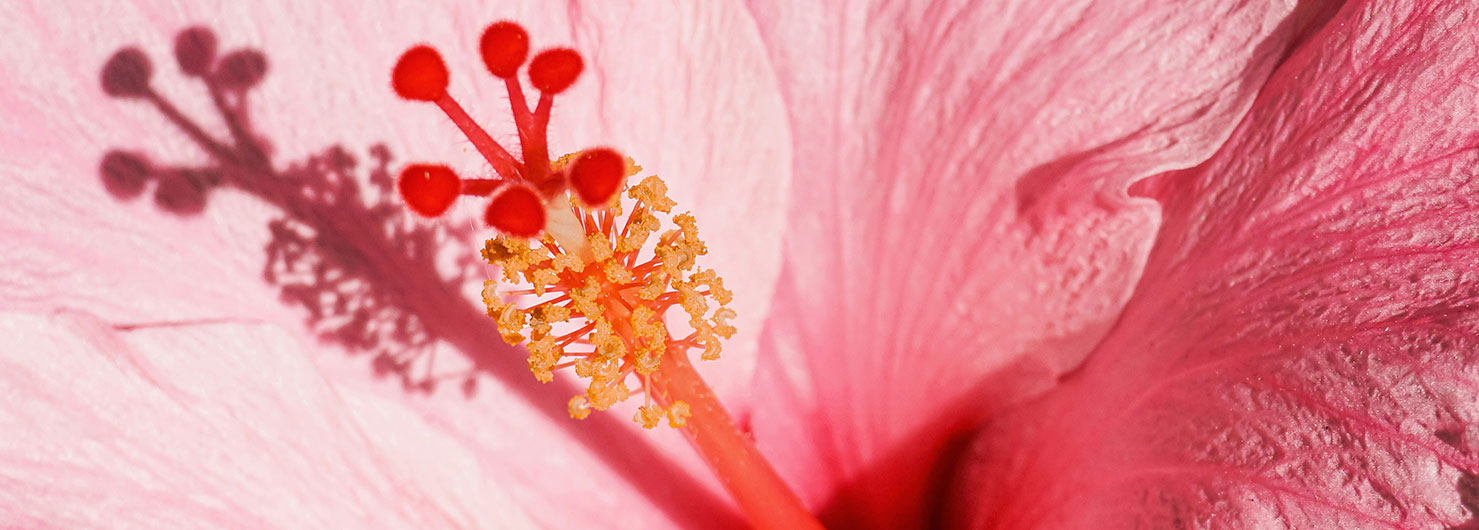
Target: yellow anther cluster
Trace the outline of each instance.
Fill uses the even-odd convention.
[[[676,203],[667,197],[666,183],[652,175],[624,191],[633,202],[629,214],[623,217],[620,196],[598,210],[576,204],[571,207],[587,233],[583,248],[564,248],[548,234],[536,241],[501,236],[487,241],[482,255],[491,263],[502,267],[505,284],[517,284],[517,294],[533,294],[537,301],[522,309],[500,297],[495,280],[485,283],[484,300],[505,341],[528,348],[528,364],[537,380],[551,382],[557,369],[572,368],[576,376],[590,381],[584,393],[571,399],[568,413],[577,420],[622,402],[633,393],[627,382],[635,376],[647,396],[633,420],[651,429],[665,416],[672,427],[683,427],[691,413],[686,402],[674,402],[665,410],[653,400],[652,375],[661,369],[663,356],[677,348],[703,348],[702,359],[717,359],[721,350],[720,339],[730,338],[736,331],[729,323],[736,313],[727,307],[733,296],[713,270],[696,268],[696,258],[708,253],[692,215],[684,213],[672,217],[673,228],[661,233],[654,245],[647,244],[664,224],[656,214],[669,214]],[[694,333],[682,339],[673,338],[663,315],[673,306],[682,306]],[[552,164],[557,170],[569,161],[568,156]],[[628,162],[629,177],[641,168]]]
[[[652,405],[646,405],[639,407],[633,419],[645,428],[655,428],[665,415],[668,419],[669,425],[673,428],[680,428],[686,425],[687,418],[691,417],[691,411],[689,405],[683,401],[677,401],[665,412],[659,407]]]

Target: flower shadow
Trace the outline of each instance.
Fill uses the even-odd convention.
[[[464,296],[463,287],[479,270],[469,244],[471,230],[410,221],[398,197],[390,168],[393,156],[384,144],[370,147],[368,167],[342,146],[330,146],[303,160],[274,164],[270,141],[252,129],[248,94],[268,73],[268,58],[258,50],[240,49],[218,56],[216,36],[207,28],[193,27],[175,36],[175,58],[182,74],[203,84],[230,137],[218,140],[149,84],[155,70],[148,56],[135,47],[121,48],[102,66],[102,90],[111,97],[148,103],[211,157],[205,167],[185,167],[155,162],[142,153],[111,149],[100,158],[101,185],[119,201],[137,200],[152,188],[154,204],[164,213],[186,217],[204,213],[213,194],[226,189],[254,197],[281,212],[267,227],[272,238],[264,249],[263,279],[277,288],[283,303],[305,310],[307,326],[322,339],[369,358],[376,375],[399,378],[409,393],[434,393],[442,381],[455,380],[469,400],[476,395],[479,375],[486,375],[527,401],[589,450],[674,521],[684,526],[735,527],[741,524],[735,511],[613,414],[597,415],[580,422],[568,418],[565,403],[581,390],[565,381],[541,385],[527,370],[524,350],[504,344],[484,307]],[[436,345],[445,344],[466,357],[467,371],[436,373]],[[449,258],[458,272],[446,273]]]

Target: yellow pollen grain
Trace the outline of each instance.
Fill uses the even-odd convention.
[[[713,312],[713,329],[716,334],[725,339],[730,339],[738,330],[728,322],[737,317],[737,313],[733,310],[727,307],[721,307]]]
[[[613,251],[610,240],[602,233],[589,234],[588,239],[593,251],[594,255],[596,261],[605,261],[611,258]]]
[[[560,305],[541,305],[532,310],[533,315],[548,322],[555,323],[560,323],[567,322],[570,317],[570,308]]]
[[[651,301],[656,299],[666,291],[668,284],[668,275],[664,272],[658,272],[649,276],[648,281],[638,290],[637,294],[642,300]]]
[[[687,420],[691,415],[690,406],[685,402],[680,400],[672,404],[668,412],[670,428],[681,428],[687,425]]]
[[[662,410],[655,405],[645,405],[639,407],[634,417],[634,421],[649,429],[656,427],[660,422],[663,416]]]
[[[582,420],[589,416],[591,412],[591,408],[587,399],[583,396],[575,396],[570,399],[568,406],[569,414],[573,419]]]
[[[529,280],[533,287],[537,296],[543,296],[548,286],[558,281],[558,275],[553,269],[544,268],[533,271],[530,275]]]
[[[644,210],[639,210],[632,215],[636,216],[632,221],[627,235],[621,238],[618,243],[617,251],[623,253],[636,251],[644,247],[651,235],[661,228],[661,222],[657,217]]]
[[[634,278],[633,274],[626,267],[614,260],[607,260],[603,267],[608,281],[615,284],[623,284],[632,282]]]
[[[676,203],[667,197],[667,187],[664,181],[654,175],[646,177],[638,184],[628,189],[628,196],[635,199],[649,208],[664,213],[670,213]]]
[[[695,217],[687,212],[670,217],[671,227],[663,232],[664,220],[677,204],[668,197],[666,184],[655,176],[648,176],[604,205],[593,209],[573,200],[569,217],[584,226],[585,236],[558,240],[547,233],[535,241],[499,236],[489,240],[482,251],[485,260],[502,268],[503,282],[488,280],[483,288],[483,300],[506,342],[527,347],[529,368],[537,380],[549,383],[562,368],[588,382],[585,391],[569,400],[570,417],[583,420],[594,410],[606,410],[628,399],[633,392],[627,383],[635,376],[651,399],[637,410],[634,420],[648,429],[657,426],[665,416],[674,429],[686,425],[692,410],[680,400],[663,410],[661,388],[650,388],[651,376],[661,369],[663,356],[691,348],[702,348],[702,359],[718,359],[723,339],[733,336],[735,312],[728,307],[733,295],[713,269],[697,269],[697,258],[707,254],[707,246],[700,238]],[[683,307],[693,332],[690,339],[674,340],[663,315],[674,305]],[[499,283],[535,299],[523,309],[499,295]],[[567,155],[551,164],[560,172],[574,155]],[[641,169],[628,159],[629,178]],[[580,248],[564,248],[561,241],[570,242]],[[624,209],[622,195],[633,201]]]

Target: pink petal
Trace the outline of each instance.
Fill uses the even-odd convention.
[[[425,420],[405,407],[330,385],[292,335],[266,325],[245,324],[119,329],[84,313],[62,313],[50,316],[4,312],[0,326],[10,346],[0,351],[0,393],[8,397],[0,416],[0,502],[0,520],[23,526],[154,528],[534,527],[533,520],[511,496],[512,484],[500,484],[477,472],[482,457],[450,436],[425,427]],[[409,444],[424,449],[413,461],[397,446]]]
[[[796,155],[791,216],[786,231],[787,260],[766,335],[757,388],[766,388],[754,420],[757,437],[808,501],[834,514],[828,521],[841,526],[920,524],[925,481],[951,431],[1074,368],[1110,325],[1135,284],[1158,217],[1154,204],[1126,197],[1126,185],[1151,173],[1198,164],[1226,137],[1299,26],[1288,8],[1258,2],[1059,2],[857,3],[824,8],[805,3],[751,3],[788,101]]]
[[[1479,34],[1474,3],[1352,2],[1280,68],[1228,144],[1205,165],[1156,179],[1146,190],[1165,201],[1166,219],[1142,283],[1121,321],[1084,367],[1057,390],[994,424],[975,444],[954,514],[960,526],[976,528],[1475,528],[1479,477],[1479,373],[1475,369],[1479,279],[1473,267],[1479,242],[1475,173],[1479,162]]]
[[[485,24],[506,17],[528,25],[537,49],[558,44],[591,50],[588,75],[559,98],[551,127],[553,148],[560,153],[594,145],[614,145],[667,179],[681,203],[694,209],[713,254],[708,264],[720,269],[737,296],[745,337],[727,349],[719,391],[732,394],[749,381],[753,347],[779,265],[778,239],[788,154],[779,98],[765,78],[763,49],[737,7],[716,5],[686,10],[638,6],[620,12],[560,11],[543,2],[469,11],[464,3],[384,5],[317,3],[139,3],[102,8],[52,2],[0,8],[0,28],[15,44],[0,51],[0,113],[21,126],[0,130],[0,179],[9,191],[0,202],[0,233],[11,247],[0,256],[0,310],[80,310],[119,324],[259,321],[279,324],[300,340],[317,341],[314,360],[334,390],[368,396],[350,405],[360,415],[374,415],[380,406],[413,410],[431,430],[479,457],[478,480],[518,485],[511,494],[542,526],[582,526],[593,520],[636,528],[736,524],[730,503],[678,435],[636,433],[625,410],[581,423],[566,418],[565,401],[578,390],[570,384],[539,385],[526,370],[522,351],[502,347],[475,294],[489,271],[455,261],[476,250],[488,232],[465,230],[478,207],[461,207],[447,224],[421,223],[365,181],[410,159],[445,162],[470,175],[488,169],[436,109],[398,100],[388,87],[389,67],[404,48],[422,40],[437,45],[453,67],[452,90],[503,141],[514,139],[501,88],[482,68],[475,43]],[[216,32],[222,55],[240,49],[258,50],[268,58],[265,79],[248,93],[246,122],[270,146],[276,171],[227,175],[237,183],[212,189],[199,214],[175,214],[155,203],[152,189],[126,200],[107,192],[98,174],[111,149],[137,153],[156,166],[209,167],[219,163],[147,104],[105,96],[99,74],[109,57],[126,46],[139,46],[154,66],[153,85],[213,136],[230,138],[202,85],[182,75],[172,58],[175,34],[194,24]],[[474,396],[464,397],[457,378],[425,396],[374,375],[374,353],[403,354],[415,359],[405,377],[414,385],[433,367],[428,360],[436,351],[438,376],[471,369]],[[358,161],[344,176],[358,184],[359,197],[331,188],[314,198],[295,185],[266,186],[312,174],[323,184],[344,153]],[[395,444],[386,466],[410,466],[429,449],[410,442]],[[370,146],[384,142],[392,159],[385,161]],[[184,470],[193,462],[158,462]]]

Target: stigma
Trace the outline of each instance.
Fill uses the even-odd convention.
[[[584,65],[574,50],[558,48],[542,52],[529,62],[528,77],[541,94],[532,112],[524,96],[519,75],[529,52],[527,31],[513,22],[498,22],[487,27],[480,42],[484,64],[492,75],[504,79],[520,141],[521,158],[515,158],[474,122],[448,93],[449,73],[439,54],[429,46],[415,46],[403,54],[393,70],[392,87],[405,99],[435,103],[478,149],[494,171],[489,178],[463,179],[445,165],[413,163],[402,170],[398,187],[410,209],[428,218],[442,215],[462,194],[489,198],[483,219],[501,234],[485,242],[482,257],[501,268],[502,278],[485,281],[483,299],[505,342],[527,348],[529,368],[537,380],[548,383],[561,371],[583,380],[586,389],[568,402],[569,415],[579,420],[640,395],[644,396],[633,420],[650,429],[666,418],[670,427],[683,427],[691,413],[688,403],[653,395],[663,391],[652,384],[665,356],[698,350],[705,361],[719,358],[723,340],[733,336],[735,312],[728,307],[733,296],[715,271],[697,266],[707,249],[692,213],[672,214],[676,203],[668,197],[666,183],[653,174],[629,186],[642,169],[629,158],[605,146],[582,150],[551,161],[545,136],[554,95],[574,84]],[[669,324],[669,315],[686,315],[686,322]]]

